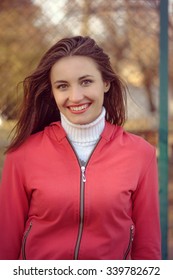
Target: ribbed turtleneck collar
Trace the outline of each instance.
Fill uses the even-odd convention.
[[[70,141],[80,144],[87,144],[96,142],[99,138],[104,128],[105,124],[105,110],[104,106],[100,115],[99,115],[97,119],[92,122],[88,124],[80,125],[71,123],[61,112],[61,124],[67,134],[68,137]]]

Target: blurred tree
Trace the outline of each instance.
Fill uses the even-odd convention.
[[[21,88],[17,94],[16,87],[17,83],[23,80],[26,75],[28,75],[31,70],[38,61],[39,58],[48,45],[44,35],[47,26],[39,24],[39,18],[41,14],[40,8],[32,3],[30,0],[0,0],[0,37],[1,41],[0,48],[0,69],[1,73],[0,78],[0,111],[1,115],[8,119],[16,118],[16,114],[17,106],[22,96],[22,90]]]
[[[27,4],[28,5],[30,6],[31,4],[31,0],[11,0],[13,1],[9,0],[1,0],[0,3],[0,10],[2,11],[4,9],[8,9],[9,7],[14,8],[15,8],[15,7],[20,5],[21,6],[25,6],[25,8]]]
[[[91,16],[87,19],[91,21],[91,17],[100,19],[102,29],[102,33],[104,36],[100,33],[96,34],[97,40],[101,38],[103,47],[110,53],[112,62],[115,69],[121,76],[125,78],[128,83],[134,86],[140,87],[144,87],[146,92],[150,111],[153,112],[156,110],[154,99],[153,86],[158,85],[158,74],[159,52],[159,18],[158,7],[159,1],[156,0],[152,1],[133,1],[129,0],[115,1],[109,0],[105,1],[101,1],[100,5],[95,5],[95,3],[88,0],[90,3],[90,9],[83,9]],[[93,29],[91,25],[87,33],[91,33]]]
[[[136,64],[138,70],[141,74],[141,80],[148,98],[149,104],[149,109],[151,112],[155,112],[156,108],[154,100],[154,96],[153,87],[157,85],[158,87],[158,81],[159,59],[159,13],[158,8],[159,3],[157,0],[153,1],[140,1],[132,3],[127,0],[125,0],[127,8],[127,25],[129,29],[129,33],[130,49],[133,49],[132,53],[129,52],[129,56],[130,60]]]

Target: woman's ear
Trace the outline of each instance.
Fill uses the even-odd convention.
[[[109,91],[110,87],[110,82],[106,81],[104,82],[105,88],[104,93],[105,91],[105,93]]]

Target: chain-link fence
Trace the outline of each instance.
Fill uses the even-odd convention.
[[[0,38],[1,42],[0,47],[0,67],[1,71],[0,80],[0,128],[1,136],[0,147],[1,167],[3,162],[2,150],[7,140],[6,134],[9,129],[9,123],[12,126],[16,118],[18,105],[22,97],[22,89],[20,86],[16,91],[16,85],[26,77],[34,68],[43,54],[50,46],[63,37],[75,35],[88,35],[94,38],[109,54],[111,58],[113,67],[117,73],[121,76],[129,87],[128,108],[128,120],[126,124],[127,129],[136,133],[140,134],[153,144],[157,146],[157,138],[159,115],[159,15],[159,0],[86,0],[0,0]],[[171,55],[173,44],[170,43],[169,65],[170,65],[169,73],[170,77],[169,81],[170,95],[169,104],[170,120],[173,115],[173,96],[171,96],[173,89],[173,55]],[[169,20],[169,41],[173,41],[172,0],[169,4],[170,19]]]

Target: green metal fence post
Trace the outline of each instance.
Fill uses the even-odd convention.
[[[160,195],[160,214],[161,220],[162,242],[162,259],[167,259],[168,255],[168,250],[167,246],[168,240],[168,0],[160,0],[160,102],[159,100],[160,106],[159,111],[160,111],[159,134],[159,173]]]

